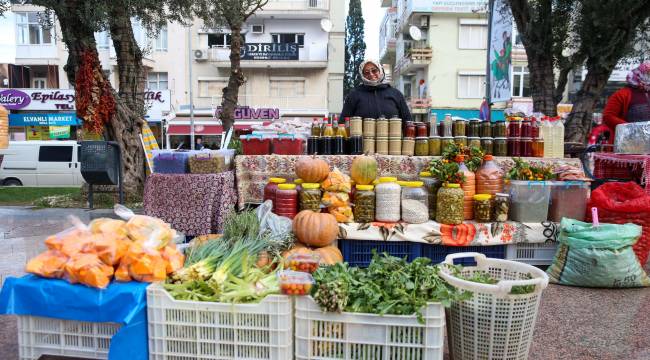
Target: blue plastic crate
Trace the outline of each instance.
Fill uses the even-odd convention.
[[[174,174],[184,174],[188,172],[188,160],[191,152],[161,151],[154,153],[154,159],[153,157],[154,171],[155,173]]]
[[[444,261],[447,255],[464,252],[476,252],[481,253],[490,258],[506,259],[506,245],[484,246],[455,246],[435,245],[423,244],[422,256],[431,259],[433,263],[440,263]],[[454,260],[454,264],[460,264],[466,266],[474,266],[476,263],[473,258],[463,258]]]
[[[402,258],[407,257],[408,262],[416,258],[421,256],[421,249],[424,244],[412,242],[375,241],[355,240],[338,240],[338,244],[344,259],[350,266],[367,267],[371,261],[372,257],[372,250],[374,249],[380,254],[385,252],[393,256]]]

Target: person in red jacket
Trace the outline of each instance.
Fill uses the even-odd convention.
[[[650,62],[645,62],[638,67],[632,70],[627,76],[627,85],[613,94],[609,99],[603,112],[604,123],[611,129],[613,135],[617,125],[627,123],[635,122],[650,121]]]

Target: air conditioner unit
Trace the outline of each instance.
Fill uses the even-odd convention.
[[[194,59],[197,61],[203,61],[208,60],[208,50],[206,49],[197,49],[193,50]]]
[[[254,34],[263,34],[264,32],[264,25],[262,24],[253,24],[255,25],[251,25],[251,32]]]
[[[420,17],[420,27],[424,28],[428,28],[429,26],[429,16],[428,16],[425,15]]]

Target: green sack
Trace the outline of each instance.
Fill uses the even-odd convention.
[[[553,263],[547,270],[550,282],[560,284],[587,287],[621,288],[650,286],[650,280],[640,264],[633,251],[632,247],[641,235],[642,228],[634,224],[617,225],[613,224],[602,224],[595,229],[591,224],[570,219],[563,218],[561,222],[561,231],[559,237],[559,245]]]

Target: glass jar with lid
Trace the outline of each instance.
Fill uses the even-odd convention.
[[[481,139],[478,137],[468,137],[468,145],[471,149],[473,147],[477,148],[481,148]]]
[[[264,190],[263,201],[270,200],[273,202],[273,212],[275,209],[275,195],[279,184],[286,183],[286,179],[284,178],[272,177],[273,178],[269,178],[269,180],[267,184],[264,188]]]
[[[401,186],[397,184],[397,179],[394,177],[381,177],[378,184],[375,187],[375,199],[376,203],[375,212],[375,217],[377,221],[384,222],[397,222],[401,219],[400,212]]]
[[[493,155],[502,157],[508,155],[508,147],[507,140],[504,136],[499,138],[495,138],[493,142]]]
[[[427,125],[423,122],[420,122],[416,123],[416,137],[428,137]]]
[[[426,137],[420,137],[415,139],[415,156],[428,156],[429,154],[429,145],[428,140],[430,140]]]
[[[441,138],[438,136],[433,136],[428,139],[429,151],[429,156],[440,156],[441,152]]]
[[[449,145],[454,144],[454,142],[455,142],[453,137],[442,137],[441,140],[441,152],[444,152]]]
[[[531,121],[527,118],[525,118],[521,123],[521,129],[520,133],[522,138],[526,138],[531,137],[532,139],[532,125]]]
[[[521,137],[521,125],[522,121],[518,119],[514,119],[514,120],[509,121],[508,126],[507,135],[509,138],[512,137]]]
[[[411,138],[404,138],[402,141],[402,150],[401,155],[406,156],[413,156],[415,152],[415,139]]]
[[[380,117],[380,118],[376,120],[376,124],[375,128],[376,137],[388,137],[389,135],[389,120],[383,117]]]
[[[473,207],[474,219],[478,222],[483,222],[483,223],[491,221],[491,194],[475,194],[474,199]]]
[[[356,190],[354,198],[354,209],[353,213],[355,221],[359,223],[367,223],[375,221],[375,213],[376,199],[373,185],[356,185]]]
[[[454,123],[451,114],[445,114],[445,117],[442,123],[443,127],[443,131],[442,133],[444,137],[452,137],[454,136],[453,131]]]
[[[465,148],[468,144],[468,138],[465,136],[455,136],[454,138],[454,142],[459,146],[465,146]]]
[[[492,130],[492,134],[494,138],[497,138],[501,137],[505,138],[507,135],[506,125],[505,120],[499,120],[494,123]]]
[[[485,138],[481,138],[480,143],[481,141],[481,148],[485,155],[489,154],[492,155],[493,153],[493,138],[489,137],[483,137]]]
[[[275,194],[275,200],[274,205],[275,211],[273,212],[277,215],[287,217],[293,219],[297,215],[298,209],[298,193],[296,190],[296,184],[289,184],[283,183],[279,184]]]
[[[363,124],[362,118],[360,117],[355,116],[350,118],[350,135],[353,136],[362,136],[363,134],[363,127],[362,122]]]
[[[364,118],[363,121],[363,137],[375,137],[376,131],[376,123],[375,119],[371,118]]]
[[[492,125],[490,121],[486,120],[481,122],[481,127],[480,136],[481,138],[492,137]]]
[[[438,223],[450,225],[455,225],[462,224],[464,217],[464,193],[459,184],[447,184],[439,190],[437,195],[436,220]]]
[[[423,181],[410,181],[405,183],[401,193],[401,206],[402,220],[407,223],[416,224],[427,222],[429,218],[428,194],[424,187]]]
[[[416,135],[416,127],[414,123],[410,121],[407,121],[406,124],[404,136],[404,138],[410,138],[415,139]]]
[[[494,200],[493,207],[493,217],[494,221],[500,222],[504,222],[508,220],[508,216],[510,204],[509,194],[501,193],[497,193]]]
[[[525,157],[533,157],[533,142],[532,138],[529,137],[525,138],[523,136],[520,140],[520,156]]]
[[[302,188],[299,193],[299,205],[300,211],[305,210],[310,210],[316,212],[321,212],[321,195],[320,184],[316,183],[303,183]]]
[[[401,138],[402,136],[402,121],[400,118],[394,117],[389,120],[389,137]]]
[[[442,184],[440,180],[433,177],[431,172],[424,171],[419,174],[420,175],[419,180],[423,182],[428,194],[429,214],[429,220],[435,220],[436,218],[437,194]]]
[[[467,120],[463,119],[456,119],[453,124],[453,136],[456,137],[463,136],[467,136],[467,124],[468,124]]]
[[[469,122],[469,126],[467,130],[467,136],[470,137],[480,137],[481,121],[478,119],[471,119]]]

